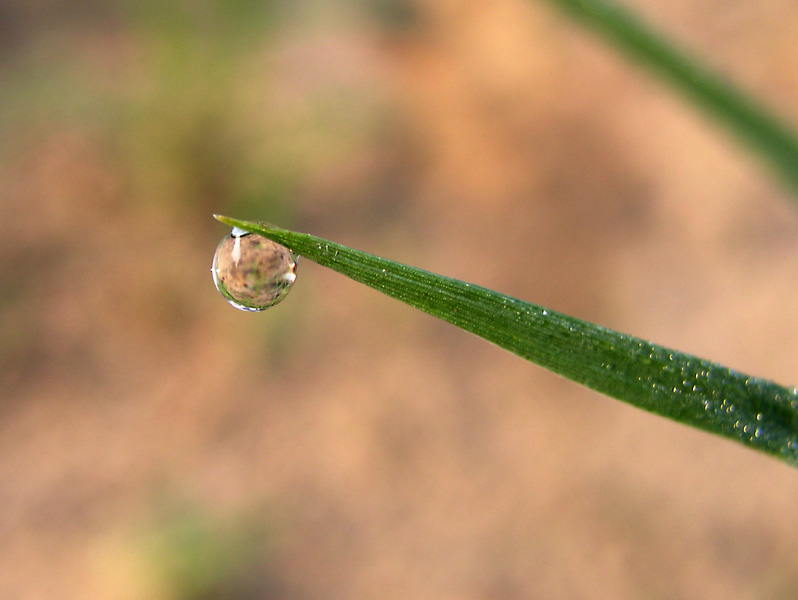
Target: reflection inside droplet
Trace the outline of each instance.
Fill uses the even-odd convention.
[[[262,236],[235,228],[220,243],[214,256],[212,268],[213,279],[217,289],[234,307],[246,311],[262,311],[280,302],[288,292],[296,279],[296,260],[292,252],[287,248]]]

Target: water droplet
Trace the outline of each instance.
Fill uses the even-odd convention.
[[[262,311],[280,302],[288,292],[296,279],[296,259],[289,249],[264,237],[236,228],[220,242],[213,259],[212,272],[214,282],[218,291],[236,308],[246,311]]]

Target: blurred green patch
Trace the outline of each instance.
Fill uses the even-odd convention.
[[[421,15],[419,10],[415,3],[411,0],[366,0],[366,4],[381,26],[388,32],[401,33],[406,33],[411,31],[418,26],[421,20]]]
[[[256,193],[251,187],[261,166],[251,150],[259,134],[264,135],[265,122],[241,123],[247,116],[241,104],[242,88],[252,84],[268,88],[271,73],[260,72],[260,81],[254,83],[241,75],[252,54],[268,51],[286,4],[282,2],[226,2],[211,0],[205,2],[147,2],[132,5],[129,10],[131,29],[144,58],[146,80],[132,87],[126,126],[120,132],[119,141],[132,162],[141,166],[139,183],[143,196],[159,203],[179,202],[193,212],[204,211],[219,205],[239,206],[248,204]],[[291,175],[266,169],[271,176],[258,178],[257,184],[262,200],[260,210],[270,210],[286,200],[270,190],[286,188]]]
[[[272,562],[272,541],[263,516],[237,515],[230,517],[218,517],[198,508],[192,509],[172,515],[152,537],[147,552],[154,580],[170,600],[241,600],[280,597],[284,594]]]

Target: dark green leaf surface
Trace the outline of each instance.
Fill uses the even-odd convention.
[[[648,27],[630,11],[607,0],[548,0],[605,37],[650,71],[671,83],[689,98],[704,108],[769,162],[772,168],[791,188],[794,193],[798,193],[798,135],[786,124],[781,122],[751,98]]]
[[[798,390],[736,372],[720,365],[623,334],[474,285],[411,267],[310,235],[281,229],[270,225],[217,216],[225,224],[262,235],[288,247],[294,252],[485,339],[528,360],[604,394],[676,421],[727,437],[780,458],[793,465],[798,465]]]

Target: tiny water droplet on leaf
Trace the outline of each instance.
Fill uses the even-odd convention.
[[[212,276],[217,289],[229,303],[240,310],[249,311],[262,311],[280,302],[287,294],[296,279],[296,260],[291,250],[262,236],[235,228],[220,243],[214,256],[212,268]]]

